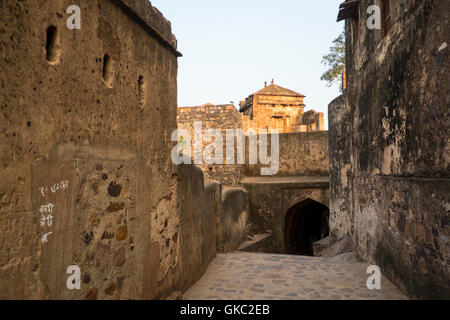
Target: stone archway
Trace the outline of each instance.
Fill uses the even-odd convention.
[[[313,256],[313,243],[329,235],[329,210],[327,206],[308,198],[308,199],[294,205],[286,212],[285,221],[285,242],[286,252],[290,254],[304,255]]]

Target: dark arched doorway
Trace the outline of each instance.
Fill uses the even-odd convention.
[[[313,256],[313,243],[329,235],[329,209],[324,205],[308,198],[290,208],[286,213],[285,228],[285,242],[287,253],[292,254]]]

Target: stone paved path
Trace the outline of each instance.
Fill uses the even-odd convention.
[[[370,275],[366,273],[368,265],[357,261],[353,253],[349,253],[331,258],[325,258],[283,255],[238,252],[225,255],[220,255],[213,261],[203,277],[183,295],[185,300],[304,300],[308,299],[321,300],[355,299],[360,300],[385,299],[406,299],[408,298],[383,276],[381,282],[381,290],[369,290],[365,284]]]

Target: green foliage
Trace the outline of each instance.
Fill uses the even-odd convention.
[[[327,82],[327,86],[330,87],[335,83],[341,83],[341,92],[342,90],[342,74],[345,67],[345,32],[343,31],[338,38],[333,41],[333,44],[330,48],[330,52],[322,58],[322,64],[328,67],[328,70],[321,76],[321,80]]]

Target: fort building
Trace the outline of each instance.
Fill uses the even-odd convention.
[[[270,131],[275,130],[281,133],[320,131],[324,130],[324,114],[316,112],[312,110],[305,113],[304,110],[305,106],[304,101],[305,96],[297,92],[276,85],[273,81],[270,85],[265,84],[264,88],[254,93],[244,100],[240,102],[240,111],[243,116],[243,125],[244,129],[253,129],[255,130],[262,129]]]
[[[344,93],[329,105],[330,133],[324,130],[323,114],[305,110],[303,95],[272,83],[240,103],[240,110],[230,104],[177,108],[178,49],[170,24],[148,0],[78,0],[83,17],[81,31],[66,28],[67,4],[64,0],[33,1],[0,1],[0,112],[0,276],[0,299],[162,299],[179,296],[200,279],[216,255],[237,250],[308,255],[316,254],[314,244],[329,237],[330,244],[353,240],[359,258],[380,266],[383,273],[410,296],[422,298],[449,298],[448,270],[449,252],[449,149],[448,116],[449,51],[446,38],[450,33],[447,16],[449,1],[374,1],[383,6],[383,30],[362,29],[365,13],[372,0],[344,1],[339,18],[346,19],[346,80]],[[262,161],[249,164],[248,143],[251,135],[245,135],[246,164],[196,165],[173,163],[171,156],[176,144],[172,137],[177,128],[192,132],[194,122],[202,121],[202,130],[219,129],[223,135],[230,129],[279,131],[279,170],[272,176],[261,176]],[[81,269],[81,290],[70,290],[67,285],[69,265]],[[311,266],[326,260],[301,258]],[[264,137],[271,144],[266,134],[258,134],[258,144]]]

